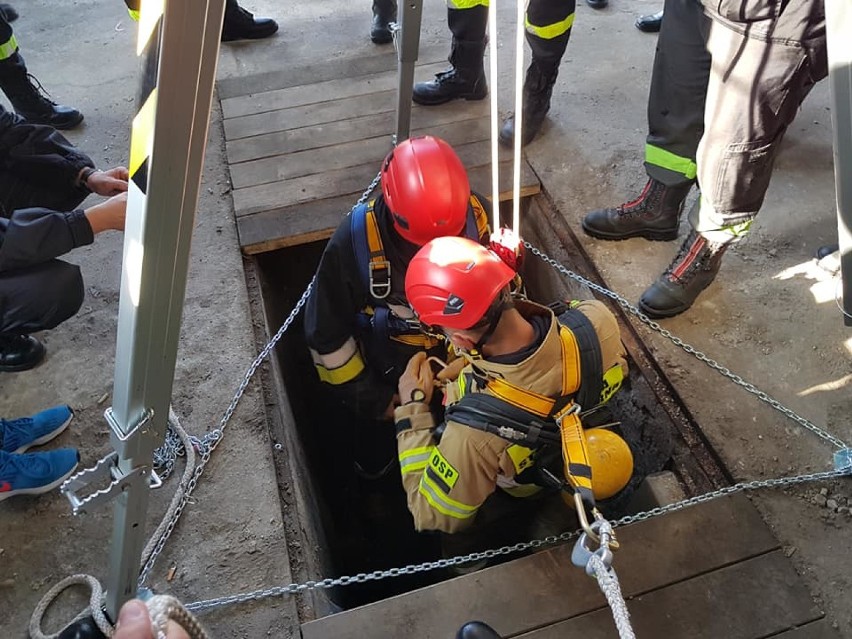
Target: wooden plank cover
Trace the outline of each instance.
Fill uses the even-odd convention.
[[[760,639],[821,618],[821,614],[815,607],[807,590],[783,552],[778,550],[692,578],[632,599],[627,602],[632,627],[637,637],[679,639]],[[619,639],[609,606],[599,610],[519,636],[524,639],[563,639],[567,637],[581,637],[585,639]]]
[[[294,84],[292,80],[310,81],[298,71],[289,70],[287,76],[276,76],[274,89],[250,95],[234,95],[224,100],[226,144],[241,247],[250,254],[327,238],[376,174],[390,147],[396,114],[395,68],[372,63],[347,76],[355,69],[338,61],[330,63],[338,71],[317,73],[322,80],[312,84]],[[412,133],[439,135],[455,148],[468,170],[472,188],[489,197],[491,189],[488,102],[459,100],[439,107],[412,107]],[[511,154],[502,150],[499,170],[501,200],[511,199],[512,177]],[[540,192],[539,180],[525,159],[522,165],[520,197],[527,197]],[[418,77],[426,77],[443,68],[444,62],[417,67]]]
[[[328,238],[346,213],[350,210],[374,175],[364,175],[362,182],[352,181],[347,184],[358,184],[357,190],[345,195],[293,205],[285,208],[265,210],[252,214],[246,214],[236,217],[240,244],[245,254],[255,254]],[[489,166],[481,166],[468,171],[471,187],[490,200],[491,175]],[[540,192],[540,184],[537,177],[527,163],[522,163],[520,197],[528,197]],[[506,201],[512,198],[511,185],[512,165],[507,161],[500,164],[500,200]],[[304,179],[309,182],[320,183],[325,175],[314,175]]]
[[[466,620],[481,619],[509,636],[527,632],[602,608],[606,605],[595,581],[570,563],[571,543],[543,552],[356,609],[309,622],[302,626],[303,639],[371,637],[377,639],[410,636],[420,639],[445,639],[452,636]],[[750,502],[743,495],[734,495],[619,529],[623,549],[616,556],[616,566],[624,594],[630,596],[665,587],[778,549],[778,544]],[[662,635],[645,635],[658,639]]]

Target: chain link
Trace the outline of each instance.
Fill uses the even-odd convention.
[[[615,301],[626,311],[638,318],[641,322],[683,350],[733,382],[787,417],[840,449],[849,447],[843,441],[783,405],[777,400],[736,374],[673,334],[635,307],[624,297],[575,273],[525,240],[524,247],[533,254],[562,274]]]
[[[276,333],[250,365],[228,407],[220,420],[218,427],[208,432],[201,438],[190,436],[190,441],[200,455],[200,460],[185,488],[182,496],[161,536],[143,565],[138,581],[139,587],[143,586],[155,562],[173,531],[213,452],[222,440],[226,427],[257,370],[295,319],[305,304],[314,285],[316,277],[314,276],[290,313]],[[186,454],[183,445],[174,429],[169,426],[164,444],[154,452],[154,467],[164,469],[161,477],[165,478],[173,472],[176,457]],[[348,216],[360,205],[364,203],[379,184],[381,179],[380,170],[347,214]]]
[[[198,601],[186,605],[186,610],[199,611],[278,596],[299,594],[310,590],[327,589],[412,574],[427,572],[438,569],[513,554],[527,550],[536,549],[578,538],[583,530],[576,530],[535,540],[435,561],[347,576],[314,580],[257,590],[240,594]],[[638,514],[625,516],[612,523],[613,527],[636,523],[660,515],[677,511],[724,496],[744,491],[765,488],[783,487],[842,476],[852,475],[852,465],[838,469],[791,477],[743,482],[672,504],[655,508]]]

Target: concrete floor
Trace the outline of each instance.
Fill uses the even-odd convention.
[[[750,237],[727,256],[720,276],[691,311],[664,326],[807,418],[846,439],[852,438],[852,333],[844,326],[828,285],[809,267],[815,247],[836,240],[828,86],[816,87],[787,136],[764,209]],[[655,38],[632,28],[635,16],[658,10],[658,0],[612,0],[609,9],[596,12],[579,2],[574,32],[556,88],[549,126],[526,153],[572,230],[586,210],[627,200],[645,184],[642,167],[647,89]],[[152,574],[152,585],[189,601],[288,582],[289,568],[262,399],[254,385],[241,404],[183,519]],[[236,244],[219,115],[215,108],[195,235],[175,387],[175,407],[192,433],[202,433],[217,423],[256,350],[242,263]],[[14,28],[30,69],[58,101],[76,106],[87,115],[83,128],[68,135],[102,167],[126,162],[137,70],[134,30],[119,1],[33,0],[17,6],[23,15]],[[44,336],[50,358],[35,371],[0,377],[0,414],[13,417],[66,401],[78,412],[71,429],[57,443],[78,446],[87,465],[109,451],[101,397],[111,391],[121,240],[115,232],[70,255],[83,268],[88,294],[80,315]],[[658,336],[645,332],[647,341],[687,405],[737,479],[759,479],[828,469],[832,449]],[[18,498],[0,504],[0,625],[13,637],[24,636],[26,622],[37,601],[56,580],[78,571],[104,577],[111,516],[109,509],[73,519],[65,499],[55,494],[35,499]],[[852,636],[850,525],[851,486],[845,481],[757,493],[754,499],[841,636]],[[301,4],[246,0],[247,8],[279,19],[282,31],[270,41],[223,46],[219,77],[262,72],[318,57],[357,56],[374,46],[368,42],[369,4],[324,0]],[[583,238],[585,248],[610,287],[634,301],[676,252],[677,243],[602,242]],[[297,634],[293,600],[270,600],[202,617],[217,637]],[[507,3],[500,15],[501,106],[510,110],[513,9]],[[424,7],[423,42],[448,42],[442,2]],[[173,481],[153,497],[152,528],[173,491]],[[59,619],[67,619],[72,602],[59,606]],[[164,580],[171,565],[177,566],[173,582]]]

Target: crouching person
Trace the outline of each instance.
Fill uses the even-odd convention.
[[[632,457],[625,441],[605,429],[583,430],[579,410],[592,408],[618,390],[628,370],[616,318],[598,301],[577,302],[557,317],[550,308],[511,297],[509,285],[516,273],[487,248],[461,237],[443,237],[426,244],[410,262],[405,281],[406,296],[422,324],[446,337],[466,361],[456,380],[445,387],[445,421],[439,425],[429,410],[434,383],[432,367],[424,352],[413,356],[399,382],[400,405],[394,412],[403,485],[416,529],[466,534],[445,538],[444,553],[456,555],[516,541],[500,535],[524,520],[531,524],[519,534],[549,534],[577,526],[576,517],[559,496],[566,479],[589,505],[597,498],[611,497],[627,484],[632,474]]]

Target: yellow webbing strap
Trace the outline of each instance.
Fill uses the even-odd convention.
[[[489,233],[488,216],[483,205],[476,195],[471,195],[470,200],[470,204],[474,213],[474,219],[476,223],[477,231],[479,238],[489,238]]]
[[[594,505],[594,498],[592,488],[592,474],[586,438],[578,413],[576,404],[571,403],[554,416],[560,429],[565,475],[569,483],[580,495],[586,503]]]
[[[487,385],[488,390],[498,398],[516,407],[527,410],[545,418],[550,416],[554,408],[555,400],[551,398],[520,387],[501,378],[489,378]],[[567,397],[576,393],[580,385],[580,354],[576,339],[572,331],[560,325],[560,335],[562,350],[562,366],[563,376],[561,397]]]
[[[380,299],[387,297],[390,291],[390,263],[386,260],[378,224],[374,210],[374,201],[369,202],[365,216],[365,222],[366,236],[370,259],[368,267],[370,293]],[[374,282],[374,276],[375,272],[384,272],[383,282]],[[377,291],[376,286],[381,287],[382,291]]]

